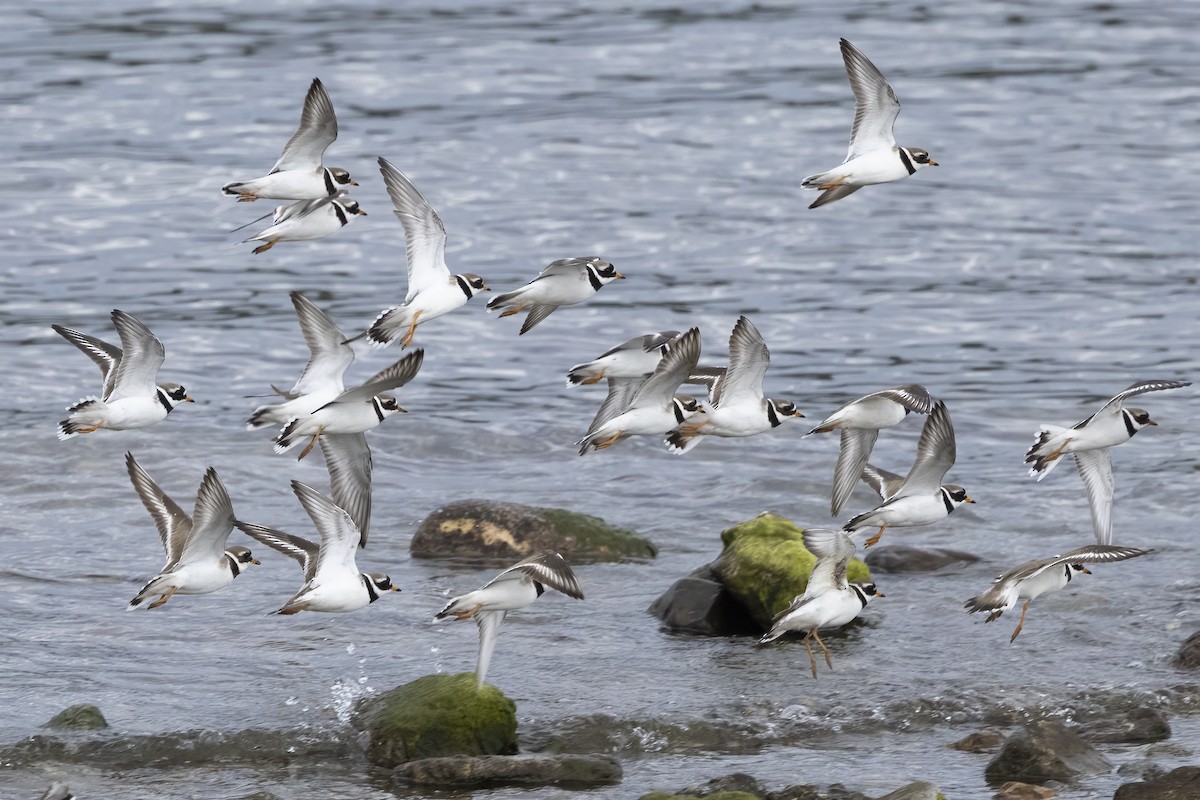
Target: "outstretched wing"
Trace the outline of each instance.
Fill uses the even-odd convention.
[[[840,436],[840,449],[835,468],[831,505],[831,516],[837,516],[851,495],[863,473],[878,435],[878,429],[858,429],[842,428]]]
[[[405,385],[415,376],[422,366],[424,353],[422,349],[416,349],[372,377],[363,385],[343,392],[334,402],[353,402],[369,400],[374,397]]]
[[[1100,410],[1097,415],[1111,408],[1120,408],[1126,400],[1132,397],[1149,392],[1181,388],[1192,385],[1190,381],[1164,380],[1144,380],[1135,383],[1123,390],[1107,402]]]
[[[360,531],[359,547],[365,547],[370,522],[372,501],[371,490],[372,456],[364,433],[340,434],[325,434],[318,437],[330,477],[332,498],[337,505],[348,513]]]
[[[723,377],[716,382],[713,388],[712,404],[719,406],[724,402],[733,403],[748,399],[761,399],[763,395],[763,383],[770,359],[770,353],[759,331],[745,316],[740,316],[732,331],[729,342],[729,364]]]
[[[280,157],[272,169],[271,173],[289,170],[315,170],[322,166],[323,155],[328,146],[337,138],[338,126],[331,100],[319,78],[314,78],[305,99],[299,126],[284,148]]]
[[[126,452],[127,470],[131,481],[139,497],[155,523],[168,561],[168,569],[177,563],[192,529],[192,520],[157,484],[139,464],[131,452]]]
[[[918,443],[916,459],[905,479],[901,493],[905,495],[932,493],[940,488],[943,479],[956,460],[956,445],[953,424],[944,402],[938,401],[934,406],[925,423]]]
[[[100,368],[104,383],[102,398],[107,398],[112,389],[118,366],[122,356],[122,352],[120,348],[99,339],[61,325],[52,324],[53,329],[87,355]]]
[[[215,561],[223,556],[229,535],[233,530],[235,519],[230,498],[215,469],[208,467],[196,496],[192,520],[193,525],[179,558],[180,564],[199,560]]]
[[[846,39],[840,39],[840,46],[848,77],[856,102],[856,110],[846,162],[873,150],[889,149],[895,146],[893,127],[900,110],[900,105],[892,89],[883,75],[867,57]]]
[[[315,573],[319,546],[303,538],[275,529],[250,523],[235,521],[235,526],[244,533],[261,543],[299,562],[303,570],[305,583],[311,580]]]
[[[809,579],[805,594],[809,596],[827,591],[849,588],[846,578],[846,567],[856,548],[845,532],[823,529],[805,529],[802,534],[804,546],[817,557]]]
[[[1074,452],[1075,461],[1087,492],[1094,531],[1098,545],[1112,545],[1112,518],[1114,483],[1110,457],[1107,448],[1101,448]]]
[[[700,331],[696,328],[692,328],[672,344],[649,377],[641,383],[630,402],[630,406],[649,407],[664,407],[672,401],[679,386],[690,377],[697,364],[700,354]]]
[[[346,341],[346,337],[327,314],[300,293],[293,291],[290,296],[295,309],[301,330],[311,354],[302,374],[288,395],[294,397],[334,388],[339,392],[343,390],[343,373],[354,360],[353,348]]]
[[[409,179],[382,156],[378,161],[381,173],[393,205],[393,212],[402,225],[405,233],[408,282],[408,292],[405,303],[410,303],[417,294],[432,286],[444,284],[449,280],[450,274],[444,259],[445,254],[446,236],[444,225],[438,214]]]
[[[313,575],[320,582],[321,575],[332,572],[357,574],[355,554],[361,535],[349,514],[324,495],[306,484],[293,480],[292,485],[293,490],[311,519],[320,536],[319,552]]]
[[[540,583],[575,599],[584,600],[583,592],[574,573],[563,557],[555,552],[544,552],[525,559],[502,572],[481,588],[485,588],[501,581],[520,577]]]
[[[120,336],[122,355],[112,378],[112,388],[104,400],[116,400],[128,397],[144,397],[153,395],[156,389],[156,376],[165,358],[165,350],[162,344],[145,325],[126,312],[114,310],[111,315],[112,321]]]

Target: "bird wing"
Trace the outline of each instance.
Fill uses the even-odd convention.
[[[846,567],[856,548],[853,542],[844,532],[824,529],[805,529],[802,534],[804,546],[817,558],[809,578],[805,595],[813,595],[832,590],[847,589]]]
[[[864,467],[861,477],[880,497],[885,502],[895,497],[903,486],[905,481],[904,477],[867,463]]]
[[[842,428],[840,435],[840,449],[835,468],[831,506],[831,516],[837,516],[851,495],[863,473],[878,435],[878,429],[856,429]]]
[[[476,671],[477,685],[481,687],[484,683],[494,649],[500,627],[507,614],[507,610],[480,610],[475,615],[479,636],[479,646]]]
[[[641,378],[608,378],[608,393],[588,428],[587,435],[591,435],[605,424],[622,413],[629,407],[631,399],[639,387],[647,379]]]
[[[762,385],[770,360],[769,351],[759,331],[746,317],[741,316],[732,330],[729,342],[729,364],[723,377],[714,384],[711,402],[718,406],[724,401],[736,402],[739,396],[743,399],[763,399]]]
[[[302,200],[279,206],[276,210],[272,221],[275,226],[290,219],[299,219],[313,213],[319,209],[332,203],[335,199],[339,199],[347,195],[344,191],[336,195],[323,197],[318,199]]]
[[[319,78],[314,78],[304,101],[299,127],[285,146],[280,157],[272,169],[271,173],[288,170],[305,169],[315,170],[321,166],[324,152],[337,138],[338,126],[332,102]]]
[[[297,291],[292,291],[290,296],[296,312],[302,334],[310,351],[310,357],[302,374],[288,395],[293,398],[335,386],[338,392],[343,390],[343,373],[355,358],[353,348],[346,341],[346,337],[326,313]]]
[[[850,84],[856,100],[856,110],[846,162],[871,151],[896,147],[892,128],[900,111],[900,104],[884,76],[866,56],[847,40],[840,39],[841,50]]]
[[[393,206],[393,212],[403,226],[405,234],[408,281],[408,292],[405,303],[410,303],[417,294],[432,286],[445,284],[451,278],[445,259],[446,232],[442,220],[413,183],[382,156],[377,161]]]
[[[1108,545],[1112,543],[1112,516],[1114,489],[1114,481],[1110,456],[1107,448],[1073,452],[1077,467],[1087,491],[1095,536],[1099,544]]]
[[[503,571],[481,588],[486,588],[504,580],[522,579],[535,581],[576,599],[584,599],[583,592],[572,569],[561,555],[555,552],[544,552],[527,558]]]
[[[364,433],[326,434],[318,437],[330,477],[332,499],[336,505],[348,513],[360,532],[359,547],[365,547],[370,523],[372,501],[371,490],[372,456]]]
[[[139,464],[131,452],[126,452],[126,466],[131,481],[139,497],[155,523],[168,561],[168,568],[178,562],[180,555],[193,527],[191,518],[166,494]]]
[[[292,485],[293,490],[311,519],[320,536],[319,551],[312,578],[319,582],[322,575],[332,572],[358,574],[354,556],[360,540],[360,533],[350,515],[327,497],[306,484],[293,480]]]
[[[691,328],[677,341],[672,344],[649,377],[639,385],[630,402],[630,406],[651,407],[664,407],[673,400],[677,389],[691,374],[696,367],[700,353],[700,334],[698,328]]]
[[[859,400],[865,400],[869,398],[880,397],[889,399],[901,405],[909,411],[923,414],[927,414],[932,410],[933,400],[927,389],[921,385],[914,384],[902,386],[893,387],[868,394]]]
[[[519,333],[523,334],[527,332],[537,325],[555,311],[559,306],[551,304],[539,304],[531,306],[523,323]]]
[[[1110,409],[1114,411],[1122,407],[1124,401],[1132,397],[1149,392],[1181,388],[1191,385],[1190,381],[1162,380],[1145,380],[1136,382],[1120,392],[1106,403],[1097,413],[1098,415]]]
[[[939,400],[934,406],[925,423],[918,443],[916,459],[906,477],[901,493],[906,495],[932,493],[939,489],[945,475],[954,463],[956,458],[955,435],[951,418],[944,403]]]
[[[580,280],[585,279],[587,266],[596,257],[573,257],[553,261],[540,272],[530,283],[558,276],[563,276]]]
[[[96,338],[75,330],[54,323],[53,329],[83,352],[95,363],[100,367],[104,384],[102,397],[107,397],[111,391],[122,353],[120,348]]]
[[[343,392],[334,402],[350,402],[365,401],[406,384],[417,374],[423,363],[423,349],[416,349],[372,377],[362,385]]]
[[[120,336],[122,354],[115,373],[111,378],[112,385],[111,390],[103,399],[107,401],[131,397],[143,397],[155,394],[157,373],[165,358],[165,350],[162,344],[145,325],[126,312],[114,310],[110,316]]]
[[[257,541],[299,562],[303,570],[305,583],[311,580],[315,573],[319,546],[309,540],[275,529],[250,523],[235,521],[235,527]]]
[[[200,560],[218,560],[223,556],[229,536],[234,526],[235,519],[230,498],[215,469],[209,467],[206,471],[196,496],[192,519],[193,525],[179,558],[180,564]]]

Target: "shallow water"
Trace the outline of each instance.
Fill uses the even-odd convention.
[[[22,741],[66,704],[96,702],[120,736],[258,730],[336,741],[354,737],[344,722],[353,699],[432,672],[473,668],[474,627],[429,623],[445,597],[494,573],[409,559],[408,542],[421,518],[449,500],[478,497],[569,507],[641,532],[662,549],[655,562],[580,566],[587,602],[550,595],[507,621],[489,678],[515,700],[527,747],[605,714],[627,778],[593,797],[627,797],[745,770],[772,786],[835,782],[876,794],[925,778],[956,798],[986,798],[983,757],[944,748],[983,724],[1014,725],[1027,713],[1085,719],[1099,704],[1163,704],[1185,748],[1199,742],[1195,682],[1168,665],[1180,642],[1197,627],[1200,559],[1193,542],[1200,435],[1193,388],[1143,398],[1159,425],[1115,452],[1117,541],[1157,552],[1097,574],[1037,603],[1014,646],[1009,616],[984,628],[960,606],[1005,568],[1092,541],[1084,491],[1068,466],[1038,485],[1025,476],[1020,457],[1039,423],[1073,424],[1134,379],[1200,376],[1194,249],[1197,9],[1086,3],[636,4],[610,10],[579,3],[511,5],[286,2],[247,8],[131,2],[94,7],[74,1],[0,10],[5,164],[19,189],[0,199],[7,258],[0,276],[0,322],[5,328],[0,516],[0,746]],[[581,459],[574,451],[601,394],[563,386],[565,370],[640,332],[701,327],[707,361],[720,361],[732,322],[747,313],[772,347],[768,389],[818,419],[852,396],[917,381],[948,402],[958,431],[957,481],[979,502],[929,530],[891,531],[885,539],[977,551],[981,563],[933,575],[876,576],[887,596],[833,644],[835,669],[813,682],[798,640],[758,650],[747,640],[665,635],[643,609],[677,578],[717,555],[720,530],[770,508],[806,524],[825,524],[836,438],[802,438],[799,424],[751,440],[708,442],[681,459],[641,440]],[[375,524],[360,566],[387,571],[405,590],[360,613],[339,617],[266,617],[297,585],[295,566],[273,556],[221,594],[175,600],[156,613],[124,614],[124,603],[161,562],[152,527],[121,467],[126,448],[186,507],[206,465],[221,471],[240,517],[306,533],[287,481],[325,482],[319,457],[298,464],[240,425],[269,384],[293,381],[306,356],[286,292],[301,289],[352,332],[404,297],[403,240],[373,163],[382,154],[410,175],[446,221],[451,268],[483,274],[494,289],[516,287],[554,258],[599,253],[629,276],[518,339],[516,321],[486,314],[480,301],[419,329],[427,364],[400,396],[409,413],[374,430]],[[329,87],[342,130],[326,161],[352,170],[367,217],[322,242],[283,244],[257,257],[230,230],[269,210],[220,197],[220,184],[261,174],[277,158],[313,75]],[[182,382],[199,401],[147,430],[55,441],[61,408],[98,388],[94,367],[49,329],[53,321],[108,338],[114,306],[146,321],[168,347],[161,379]],[[191,796],[389,797],[386,779],[351,759],[313,757],[311,764],[125,770],[38,762],[4,773],[24,798],[61,774],[83,797],[153,798],[189,785]],[[798,181],[841,161],[853,105],[836,47],[839,35],[857,43],[885,72],[903,102],[898,140],[927,148],[942,166],[810,212]],[[903,472],[920,428],[916,419],[881,435],[875,463]],[[1107,797],[1124,778],[1111,773],[1062,791],[1062,798]],[[368,377],[400,353],[363,351],[352,376]],[[1139,758],[1145,748],[1109,748],[1114,765]],[[846,512],[870,507],[864,488]],[[719,734],[686,736],[704,722]]]

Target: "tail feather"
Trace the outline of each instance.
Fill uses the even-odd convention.
[[[1035,436],[1034,442],[1028,450],[1025,456],[1025,463],[1031,465],[1029,474],[1040,482],[1061,460],[1063,453],[1060,449],[1067,443],[1069,438],[1062,436],[1070,430],[1059,426],[1043,425]]]
[[[672,452],[680,455],[688,452],[699,444],[701,439],[700,435],[693,434],[689,435],[684,433],[678,429],[667,434],[666,441],[669,448]]]
[[[275,410],[278,406],[274,405],[267,405],[257,408],[247,420],[246,423],[248,429],[259,429],[272,425],[274,421],[266,418],[269,414]]]
[[[80,434],[82,425],[79,422],[71,419],[66,419],[58,422],[57,434],[57,438],[64,441]]]
[[[402,306],[395,306],[382,311],[364,335],[375,345],[381,347],[389,345],[397,339],[401,331],[407,328],[409,322],[405,313],[406,309]]]
[[[298,440],[294,435],[300,420],[300,417],[294,417],[286,424],[274,441],[274,451],[277,453],[284,453],[296,445]]]

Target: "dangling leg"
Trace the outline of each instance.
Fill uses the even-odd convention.
[[[1012,643],[1021,631],[1025,615],[1032,601],[1031,599],[1025,602],[1019,622],[1010,639],[1010,643]]]
[[[832,670],[832,662],[830,653],[819,636],[817,629],[813,629],[812,634],[813,637],[823,650],[828,667]]]
[[[815,633],[815,628],[803,637],[802,641],[808,653],[810,660],[810,666],[814,680],[817,676],[816,659],[811,647],[809,640]]]
[[[421,312],[417,311],[413,316],[407,331],[401,342],[402,349],[406,348],[412,344],[415,331]]]
[[[610,437],[601,441],[594,442],[593,445],[596,450],[606,449],[614,444],[622,438],[622,431],[618,431]]]
[[[255,255],[266,251],[272,248],[281,239],[275,238],[266,241],[266,243],[257,247],[252,251]]]
[[[888,526],[885,524],[879,527],[879,531],[866,540],[864,544],[865,547],[870,547],[876,544],[879,540]]]
[[[299,455],[297,460],[301,460],[306,457],[313,448],[322,432],[323,432],[323,425],[312,436],[310,441],[306,447],[302,451]]]
[[[158,599],[149,605],[148,609],[156,608],[167,602],[176,592],[178,587],[173,587]]]
[[[519,313],[524,310],[526,304],[518,304],[518,305],[508,308],[501,312],[499,316],[501,317],[505,317]]]
[[[258,199],[256,195],[248,193],[243,193],[238,196],[238,202],[253,202]]]

